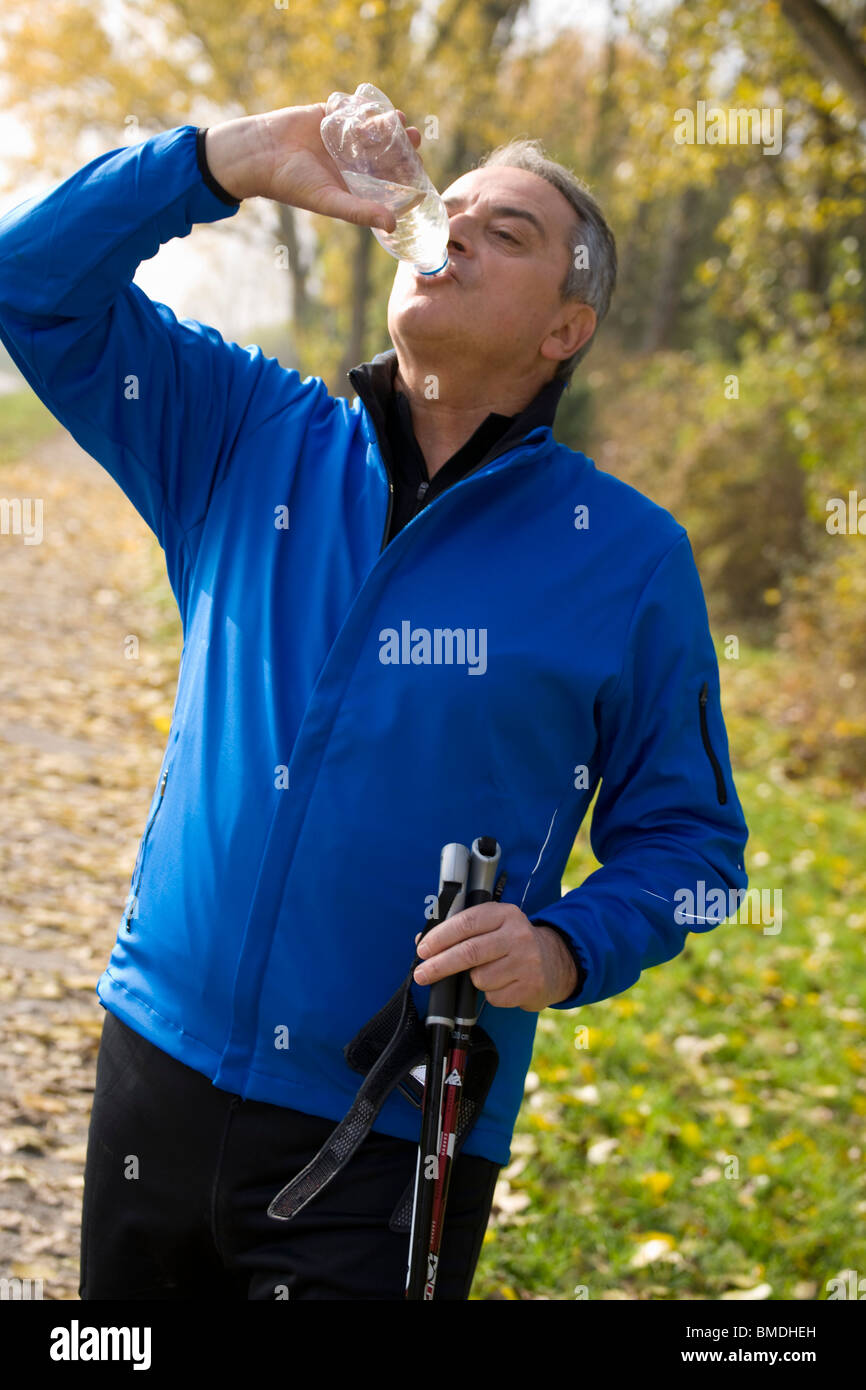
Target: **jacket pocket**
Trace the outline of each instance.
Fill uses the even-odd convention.
[[[726,804],[727,794],[722,769],[710,740],[706,709],[708,698],[708,684],[705,680],[699,695],[699,708],[701,735],[704,747],[714,772],[718,800],[721,805]]]
[[[137,915],[137,895],[142,873],[146,849],[154,823],[161,808],[169,773],[168,767],[163,772],[159,786],[159,795],[155,806],[148,819],[140,845],[134,869],[123,922],[127,930],[131,930],[131,918]]]

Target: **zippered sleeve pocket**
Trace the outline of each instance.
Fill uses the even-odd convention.
[[[130,890],[127,900],[122,924],[127,930],[131,930],[131,919],[137,915],[138,890],[143,868],[145,853],[154,823],[161,808],[170,769],[166,767],[160,781],[158,791],[158,798],[148,820],[139,846],[139,850],[133,872]]]
[[[713,770],[715,777],[717,797],[719,804],[724,805],[727,801],[727,791],[725,785],[723,772],[717,756],[712,746],[709,733],[707,714],[708,692],[708,682],[704,681],[699,694],[699,713],[702,742]]]

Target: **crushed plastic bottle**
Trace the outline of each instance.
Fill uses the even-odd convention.
[[[448,264],[449,218],[443,202],[429,178],[392,103],[377,87],[365,82],[352,94],[336,91],[329,96],[320,129],[324,145],[334,161],[351,193],[383,204],[396,215],[396,227],[391,233],[372,227],[376,239],[394,258],[412,263],[421,274],[439,274]]]

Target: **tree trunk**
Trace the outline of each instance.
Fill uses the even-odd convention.
[[[690,233],[694,212],[700,200],[700,192],[695,188],[686,188],[676,201],[671,204],[664,239],[663,249],[651,312],[646,324],[641,350],[647,354],[668,346],[679,311],[683,270],[683,252]]]
[[[282,243],[287,249],[291,281],[292,302],[289,308],[289,314],[300,329],[308,322],[310,313],[310,303],[307,287],[308,268],[302,263],[298,239],[294,208],[282,203],[277,203],[279,233]]]
[[[363,360],[368,298],[370,290],[370,261],[374,237],[369,227],[359,225],[355,230],[355,248],[352,260],[351,292],[352,296],[352,308],[351,323],[345,349],[337,374],[337,380],[330,388],[333,395],[353,394],[347,375],[348,370]]]
[[[605,53],[605,70],[604,81],[597,101],[595,136],[589,158],[589,181],[594,184],[606,169],[610,160],[610,121],[615,109],[615,101],[613,93],[613,82],[616,69],[617,54],[615,22],[619,15],[619,6],[613,2],[610,11]]]
[[[861,114],[866,114],[866,58],[862,44],[819,0],[781,0],[781,12],[794,30],[803,48],[814,60],[825,76],[832,78],[843,89],[859,108]]]

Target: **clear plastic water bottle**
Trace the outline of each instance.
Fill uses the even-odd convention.
[[[329,96],[320,129],[323,142],[340,171],[350,193],[379,202],[395,213],[396,229],[390,233],[377,228],[371,229],[379,242],[394,258],[411,262],[420,273],[433,275],[443,271],[448,263],[449,218],[443,203],[429,178],[392,103],[378,88],[365,82],[352,94],[336,91]]]

